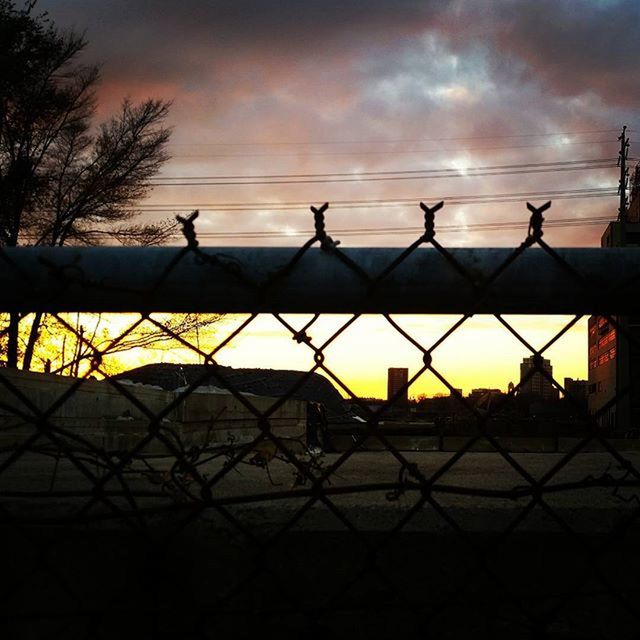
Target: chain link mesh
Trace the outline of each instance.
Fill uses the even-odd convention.
[[[632,392],[633,380],[593,414],[544,368],[544,355],[583,318],[576,314],[539,349],[534,346],[500,313],[494,317],[531,354],[533,365],[520,382],[485,410],[480,410],[436,367],[434,352],[473,317],[507,270],[530,248],[539,248],[589,296],[593,285],[543,240],[543,215],[550,205],[532,207],[528,235],[486,279],[471,272],[436,239],[436,216],[443,202],[430,207],[421,202],[425,232],[379,273],[367,273],[325,232],[326,205],[311,208],[316,233],[268,281],[255,282],[232,257],[201,250],[195,228],[196,213],[180,219],[186,244],[157,277],[158,288],[186,257],[195,257],[203,269],[223,269],[256,297],[255,310],[211,350],[204,349],[151,313],[140,313],[115,337],[99,341],[58,313],[50,315],[83,348],[83,374],[69,379],[46,407],[36,387],[27,387],[8,369],[0,369],[0,478],[3,575],[0,591],[0,617],[10,637],[108,638],[126,632],[138,637],[248,637],[273,631],[296,637],[470,637],[638,638],[639,447],[602,427],[602,417]],[[323,341],[311,337],[322,308],[300,327],[277,311],[271,317],[313,360],[312,368],[293,377],[268,401],[246,391],[241,380],[215,360],[219,353],[252,325],[275,289],[295,271],[313,245],[345,264],[370,296],[419,247],[433,248],[475,290],[477,303],[428,346],[410,334],[389,308],[384,322],[421,354],[422,366],[382,404],[371,407],[332,368],[326,351],[337,342],[348,349],[345,333],[361,316],[355,312]],[[495,429],[496,420],[534,376],[540,376],[565,397],[582,427],[567,450],[532,457],[513,451]],[[426,374],[433,375],[458,403],[473,427],[450,453],[442,451],[442,426],[439,451],[414,453],[403,448],[385,426],[413,384]],[[162,403],[148,402],[139,388],[105,368],[105,355],[145,324],[199,357],[200,363]],[[347,444],[337,447],[320,402],[307,410],[305,427],[297,432],[287,412],[318,373],[333,383],[362,419],[347,424]],[[137,416],[103,426],[101,439],[87,435],[94,424],[64,421],[56,414],[94,383],[95,376]],[[215,411],[194,426],[179,418],[186,404],[212,384],[234,404],[237,418]],[[640,349],[635,332],[618,315],[601,315],[632,350]],[[59,266],[44,264],[66,288],[85,278],[78,265]],[[8,253],[0,250],[6,269],[18,269]],[[309,437],[313,414],[315,439]],[[109,439],[109,428],[121,435]]]

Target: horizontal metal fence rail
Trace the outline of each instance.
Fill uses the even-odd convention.
[[[580,313],[640,314],[640,297],[632,294],[640,281],[640,265],[636,249],[555,249],[559,263],[540,248],[525,252],[493,282],[492,277],[514,252],[508,248],[448,249],[449,261],[436,249],[416,249],[384,277],[378,277],[403,256],[403,250],[390,248],[341,249],[339,257],[334,251],[311,248],[299,259],[294,248],[204,248],[188,256],[178,248],[8,248],[0,265],[0,311],[171,312],[388,313],[464,313],[471,308],[478,313],[555,314]],[[583,279],[584,286],[577,285],[575,273]],[[295,269],[287,269],[297,259]],[[482,285],[491,282],[489,290]]]

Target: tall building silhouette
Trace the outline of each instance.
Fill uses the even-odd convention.
[[[536,396],[543,400],[554,400],[558,398],[558,392],[549,379],[541,373],[537,371],[526,380],[527,376],[531,370],[535,369],[535,360],[533,356],[525,357],[520,365],[520,394],[525,395]],[[550,360],[542,359],[542,369],[551,377],[553,370]]]
[[[408,381],[408,368],[388,368],[387,393],[387,400],[390,400]],[[401,396],[396,401],[393,407],[402,408],[408,406],[408,389],[405,389]]]

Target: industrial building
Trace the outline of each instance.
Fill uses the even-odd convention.
[[[588,409],[604,429],[626,432],[640,424],[640,354],[633,344],[633,340],[640,341],[640,317],[622,316],[609,318],[598,316],[590,316],[588,324],[588,346],[589,350],[588,379]],[[601,238],[601,246],[605,248],[624,247],[640,247],[640,171],[636,168],[632,183],[631,200],[622,218],[609,223]],[[632,336],[631,344],[626,335]]]

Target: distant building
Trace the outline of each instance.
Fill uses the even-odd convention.
[[[408,368],[388,368],[387,393],[387,400],[389,400],[407,384],[408,380]],[[405,389],[396,401],[394,406],[399,408],[408,406],[408,389]]]
[[[492,396],[498,396],[502,395],[502,391],[500,389],[482,388],[477,388],[472,390],[468,397],[468,399],[474,404],[482,400],[487,397]]]
[[[500,398],[504,395],[500,389],[484,388],[477,388],[472,390],[468,397],[468,399],[472,405],[479,409],[489,410],[493,402]]]
[[[564,379],[564,388],[567,396],[568,396],[573,400],[586,406],[588,394],[588,380],[576,380],[566,377]]]
[[[469,395],[469,397],[476,397],[481,396],[487,394],[500,394],[503,392],[499,389],[493,388],[474,388]]]
[[[546,359],[542,359],[542,369],[547,373],[549,377],[543,375],[538,370],[527,379],[527,377],[531,370],[535,368],[533,356],[523,358],[520,368],[520,381],[521,385],[519,391],[521,395],[536,396],[545,401],[558,399],[558,392],[549,379],[552,375],[552,366],[550,360]]]

